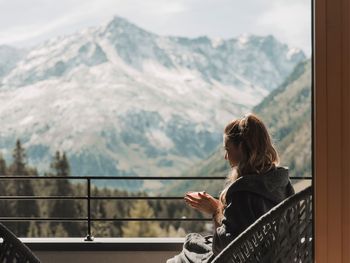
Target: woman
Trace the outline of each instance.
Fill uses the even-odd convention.
[[[263,122],[254,114],[250,114],[243,118],[232,121],[225,127],[224,134],[225,159],[228,161],[232,169],[232,173],[228,177],[225,188],[222,191],[218,200],[204,192],[195,194],[186,194],[185,199],[186,203],[195,209],[212,216],[215,230],[213,236],[204,237],[196,233],[192,233],[186,236],[183,251],[178,255],[173,258],[168,260],[167,263],[186,263],[211,262],[219,252],[257,219],[276,205],[288,197],[294,194],[294,190],[290,182],[287,169],[283,167],[279,167],[279,156],[273,145],[269,134]]]

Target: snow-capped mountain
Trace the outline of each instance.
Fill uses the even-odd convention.
[[[223,126],[227,121],[248,111],[272,90],[278,86],[300,61],[305,59],[304,53],[279,42],[272,36],[242,36],[236,39],[216,40],[205,37],[190,38],[160,36],[146,31],[119,17],[115,17],[110,23],[68,36],[52,39],[33,49],[9,72],[0,81],[0,151],[8,155],[18,137],[22,141],[33,164],[47,170],[53,151],[58,150],[66,151],[71,162],[72,170],[75,175],[177,175],[194,162],[204,158],[215,149],[220,140]]]
[[[10,46],[4,45],[0,45],[0,81],[3,76],[4,76],[8,74],[16,65],[18,61],[19,61],[25,56],[26,52],[25,50],[15,48]]]

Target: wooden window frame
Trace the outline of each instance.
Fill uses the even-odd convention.
[[[313,154],[314,216],[315,262],[335,263],[339,262],[350,263],[350,149],[349,137],[350,133],[350,102],[349,81],[350,69],[349,65],[350,33],[349,19],[350,13],[350,0],[314,0],[313,5],[314,31],[313,38],[314,47],[313,63],[314,72],[313,87]]]

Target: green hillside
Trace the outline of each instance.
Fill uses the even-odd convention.
[[[298,65],[293,72],[280,87],[273,91],[259,104],[251,111],[260,117],[267,126],[281,158],[281,165],[289,167],[291,176],[311,176],[311,61],[306,61]],[[196,164],[189,170],[182,175],[185,176],[196,176],[200,177],[213,176],[226,176],[229,171],[229,167],[224,159],[224,154],[223,147],[220,145],[217,151],[215,152],[205,160]],[[216,196],[224,184],[222,180],[215,181],[205,180],[200,181],[182,181],[172,185],[168,188],[169,193],[182,195],[185,191],[200,191],[204,190]]]

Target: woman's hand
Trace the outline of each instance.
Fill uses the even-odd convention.
[[[185,197],[184,198],[187,204],[199,211],[205,213],[212,215],[214,215],[218,210],[221,211],[223,207],[222,203],[219,200],[204,192],[198,192],[198,194],[191,193],[187,193]]]

